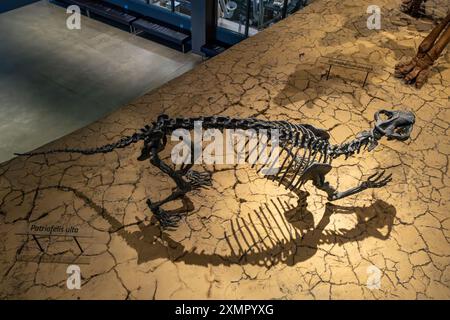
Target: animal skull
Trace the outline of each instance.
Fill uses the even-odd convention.
[[[409,138],[412,131],[413,125],[415,122],[415,117],[413,113],[408,111],[397,111],[381,110],[376,112],[374,116],[376,121],[375,126],[375,132],[382,136],[386,136],[388,140],[397,139],[395,140],[404,141]]]

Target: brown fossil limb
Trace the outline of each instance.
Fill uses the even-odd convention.
[[[429,35],[423,40],[418,49],[418,52],[414,58],[407,62],[398,63],[395,68],[395,76],[404,79],[405,83],[410,84],[415,83],[416,88],[421,88],[427,80],[430,72],[430,69],[434,63],[440,56],[450,41],[450,11],[444,20],[431,31]]]
[[[425,10],[424,3],[428,0],[403,0],[401,6],[400,10],[405,13],[410,15],[414,17],[419,17],[425,14]]]

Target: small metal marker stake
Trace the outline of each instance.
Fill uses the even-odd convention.
[[[326,64],[330,65],[329,66],[326,75],[326,80],[329,80],[331,70],[333,66],[337,66],[349,69],[357,70],[366,72],[365,78],[363,82],[362,87],[366,85],[369,74],[373,71],[373,67],[365,64],[357,63],[353,61],[340,59],[336,58],[328,58]]]
[[[44,252],[44,250],[40,244],[35,234],[32,234],[32,236],[34,240],[38,246],[41,252]]]

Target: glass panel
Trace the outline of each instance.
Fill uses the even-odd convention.
[[[248,3],[250,4],[250,10],[251,8],[251,0],[218,0],[218,19],[217,26],[242,34],[246,34],[247,15]],[[248,35],[252,35],[257,33],[257,29],[250,25],[250,21],[249,20],[248,31]]]
[[[172,11],[172,4],[173,0],[140,0],[149,4],[155,5]]]
[[[175,12],[189,16],[191,16],[191,0],[175,0],[175,5],[174,3],[175,11]]]
[[[307,5],[309,0],[289,0],[288,3],[287,10],[287,14],[291,14],[295,12],[300,9],[301,9]]]
[[[140,2],[150,5],[154,5],[171,11],[189,16],[191,16],[191,0],[135,0],[133,1]]]
[[[218,0],[218,26],[224,28],[243,34],[246,34],[246,27],[248,24],[248,35],[250,36],[278,21],[290,14],[302,8],[307,4],[308,0]]]
[[[276,22],[282,19],[282,15],[285,0],[255,0],[254,5],[256,9],[255,12],[255,19],[259,30],[267,27]]]

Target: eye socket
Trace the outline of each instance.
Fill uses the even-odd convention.
[[[394,113],[388,110],[380,110],[376,112],[374,116],[375,120],[380,123],[385,122],[393,118],[394,117]]]
[[[391,119],[393,116],[393,114],[392,113],[384,112],[380,112],[379,120],[384,121]]]

